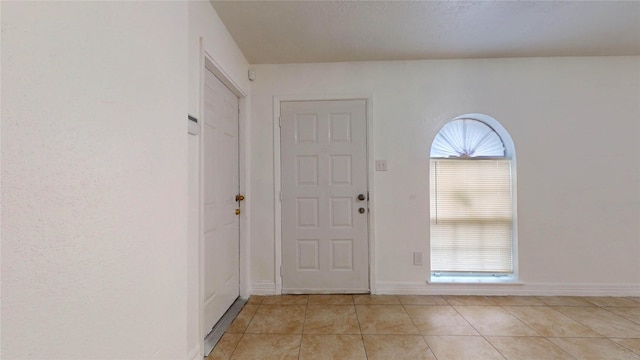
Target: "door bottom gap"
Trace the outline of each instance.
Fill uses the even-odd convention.
[[[239,296],[214,326],[209,334],[206,335],[204,341],[204,351],[205,357],[207,357],[224,334],[246,303],[248,299],[244,299]]]

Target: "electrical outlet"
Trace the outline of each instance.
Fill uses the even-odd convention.
[[[413,261],[415,266],[422,266],[423,264],[423,253],[421,252],[414,252],[413,255]]]
[[[376,171],[386,171],[388,170],[387,161],[388,160],[376,160],[375,163]]]

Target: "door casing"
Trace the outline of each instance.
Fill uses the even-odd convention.
[[[208,52],[203,49],[201,37],[200,42],[199,91],[198,103],[198,119],[204,119],[204,93],[205,73],[208,69],[233,93],[238,97],[239,105],[239,112],[238,116],[239,126],[238,140],[239,144],[238,160],[240,193],[245,194],[245,199],[240,207],[242,211],[240,215],[239,242],[240,249],[239,254],[239,283],[240,297],[245,298],[249,296],[248,268],[247,264],[248,258],[248,232],[249,210],[251,198],[248,192],[246,164],[246,137],[247,109],[246,94],[234,80],[223,69]],[[202,154],[204,150],[204,142],[198,134],[199,151],[198,160],[198,179],[199,216],[198,223],[198,284],[197,305],[198,319],[197,330],[200,346],[200,354],[204,355],[204,339],[200,335],[208,325],[204,321],[204,305],[201,300],[204,293],[204,230],[203,173]]]
[[[369,287],[372,294],[376,294],[375,257],[375,217],[374,174],[373,141],[374,137],[373,126],[373,94],[342,94],[340,95],[296,95],[274,96],[273,106],[274,172],[274,213],[275,261],[275,294],[282,294],[282,275],[281,271],[282,261],[282,204],[280,200],[280,193],[282,188],[281,177],[281,157],[280,152],[281,148],[280,125],[280,102],[297,101],[320,101],[343,100],[362,100],[366,101],[367,143],[367,174],[369,197],[368,240],[369,245]]]

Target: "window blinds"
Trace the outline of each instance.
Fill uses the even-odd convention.
[[[431,272],[464,272],[513,273],[512,238],[512,215],[511,160],[502,158],[496,159],[457,159],[431,159],[430,178],[431,193],[434,197],[431,202]]]

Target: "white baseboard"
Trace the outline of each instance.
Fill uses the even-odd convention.
[[[253,295],[277,295],[275,282],[267,281],[261,281],[259,280],[252,284],[251,293]]]
[[[202,353],[201,355],[201,350],[199,345],[196,345],[188,354],[187,359],[192,360],[202,360],[203,358]]]
[[[370,292],[369,288],[359,289],[347,288],[341,289],[319,290],[315,288],[295,288],[293,289],[282,289],[282,294],[369,294]]]
[[[640,284],[604,284],[590,283],[585,284],[567,283],[529,283],[507,284],[440,284],[421,282],[389,282],[381,281],[376,283],[376,294],[403,295],[495,295],[534,296],[640,296]]]

